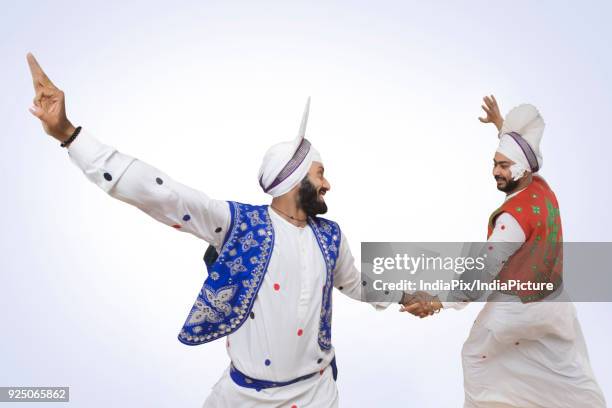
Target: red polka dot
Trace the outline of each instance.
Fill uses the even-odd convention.
[[[505,228],[505,225],[501,225],[500,229],[501,227],[501,230],[505,230],[506,226]]]
[[[493,246],[489,246],[488,248],[489,250],[493,250]]]
[[[279,291],[280,289],[280,285],[277,283],[276,282],[273,286],[273,287],[275,291]]]
[[[303,331],[302,329],[298,329],[297,334],[298,336],[302,336],[303,335]]]
[[[319,371],[320,375],[323,375],[324,371],[324,369],[322,369]]]
[[[297,404],[296,406],[295,404],[290,407],[292,408],[297,408]]]
[[[171,226],[174,228],[179,229],[181,228],[181,225],[175,224]]]

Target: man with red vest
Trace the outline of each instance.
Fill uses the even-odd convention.
[[[499,144],[493,160],[493,173],[498,189],[507,194],[504,203],[490,215],[488,226],[487,242],[482,251],[486,254],[486,268],[468,277],[491,282],[496,279],[501,285],[519,281],[533,285],[510,290],[501,290],[488,294],[487,302],[478,316],[462,349],[465,396],[465,408],[586,407],[593,408],[606,407],[605,400],[592,371],[585,343],[575,308],[564,293],[562,283],[562,228],[558,202],[552,189],[538,173],[543,163],[540,143],[545,125],[540,113],[533,105],[524,104],[512,109],[504,119],[501,115],[495,97],[484,97],[486,117],[479,118],[482,123],[494,123],[499,131]],[[471,301],[482,298],[482,292],[453,292],[452,299],[458,302],[441,302],[436,298],[420,292],[421,300],[403,309],[422,317],[447,308],[461,309]]]

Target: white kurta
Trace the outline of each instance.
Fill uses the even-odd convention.
[[[465,408],[600,408],[606,407],[604,398],[592,371],[585,343],[574,305],[567,298],[565,293],[561,293],[555,302],[546,301],[523,304],[515,297],[494,292],[479,314],[462,349],[465,396]],[[492,250],[487,254],[496,261],[492,275],[496,275],[505,260],[527,239],[517,220],[508,213],[502,213],[496,220],[494,230],[488,241]],[[466,303],[444,303],[444,307],[461,308]]]
[[[319,372],[315,377],[287,386],[256,391],[236,385],[229,376],[229,370],[224,373],[205,403],[205,407],[270,407],[274,406],[317,407],[333,407],[338,405],[338,393],[329,365],[334,356],[334,350],[322,351],[317,343],[322,299],[322,293],[326,272],[324,260],[311,227],[296,227],[268,208],[275,234],[275,242],[267,272],[252,309],[250,317],[239,330],[228,336],[226,342],[228,355],[236,367],[249,377],[272,381],[286,381],[309,374]],[[71,159],[86,175],[89,179],[113,197],[133,205],[158,220],[181,231],[190,233],[214,245],[219,252],[230,223],[230,214],[227,202],[212,199],[203,193],[176,182],[164,173],[149,165],[100,142],[84,130],[69,147],[68,152]],[[361,300],[362,280],[351,253],[346,237],[342,233],[338,259],[334,275],[334,286],[353,299]],[[376,308],[385,308],[390,303],[379,303]]]

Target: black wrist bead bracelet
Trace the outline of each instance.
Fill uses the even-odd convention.
[[[71,143],[77,137],[81,130],[81,126],[78,126],[70,137],[65,141],[61,143],[61,147],[65,147]]]

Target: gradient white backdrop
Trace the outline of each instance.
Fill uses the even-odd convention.
[[[228,363],[223,342],[187,348],[175,339],[205,276],[202,256],[207,243],[155,222],[139,211],[109,197],[86,180],[57,142],[44,134],[37,119],[27,111],[34,93],[24,55],[31,50],[55,83],[66,92],[68,116],[104,141],[165,171],[174,178],[217,198],[264,204],[269,199],[258,188],[256,173],[267,146],[295,136],[306,96],[313,96],[307,136],[321,152],[332,188],[327,197],[330,217],[340,223],[358,257],[361,241],[483,241],[488,215],[502,200],[489,171],[496,140],[494,128],[477,122],[482,95],[495,92],[504,113],[517,103],[530,102],[539,107],[547,123],[543,144],[545,163],[542,173],[558,193],[567,241],[611,241],[609,210],[612,203],[609,164],[612,60],[609,53],[612,7],[606,2],[513,1],[241,2],[3,1],[0,16],[0,112],[2,119],[0,178],[2,184],[0,280],[0,386],[71,386],[71,407],[199,407]],[[382,313],[335,293],[334,337],[340,371],[338,383],[342,407],[461,407],[463,399],[460,348],[481,305],[420,320],[398,312],[395,306]],[[612,393],[612,372],[609,349],[611,303],[576,304],[595,373],[608,399]]]

